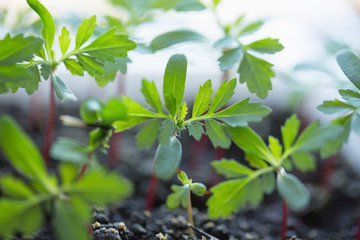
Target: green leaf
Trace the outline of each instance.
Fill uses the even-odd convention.
[[[73,101],[77,101],[77,98],[67,86],[63,80],[58,76],[57,75],[53,75],[52,80],[53,85],[56,96],[62,101],[60,102]]]
[[[19,87],[23,87],[24,86],[24,82],[31,77],[28,70],[23,66],[16,65],[6,66],[1,66],[0,64],[0,93],[4,93],[10,90],[14,93],[16,92]]]
[[[52,145],[50,150],[50,154],[52,158],[66,162],[70,162],[78,164],[81,164],[87,161],[88,157],[89,151],[86,146],[75,140],[70,138],[63,137],[59,137]]]
[[[87,208],[86,204],[80,201],[71,201],[71,204],[67,204],[61,200],[56,200],[54,206],[54,221],[53,223],[55,231],[60,240],[86,240],[90,239],[89,235],[86,231],[86,218],[88,217],[89,213],[85,211]]]
[[[9,197],[14,200],[27,199],[33,196],[34,194],[32,190],[28,187],[22,179],[9,175],[5,175],[0,177],[0,187],[1,191],[4,195],[5,196]]]
[[[263,190],[266,194],[270,194],[274,191],[275,187],[275,176],[273,172],[269,172],[264,174],[263,173],[262,180],[262,186]]]
[[[72,75],[84,76],[84,71],[82,66],[74,59],[66,59],[63,61],[65,66],[67,70],[69,70]]]
[[[62,184],[62,186],[72,184],[77,180],[79,171],[79,166],[75,164],[66,162],[63,162],[59,167],[59,173]]]
[[[243,179],[229,180],[221,183],[210,189],[213,194],[207,202],[208,210],[208,214],[210,218],[224,218],[232,213],[236,213],[240,208],[245,206],[249,203],[252,207],[256,207],[262,199],[263,195],[261,183],[258,179],[253,180],[249,177]]]
[[[341,89],[340,88],[339,93],[342,97],[343,98],[349,101],[360,101],[360,93],[356,92],[352,90],[346,89],[348,90]]]
[[[88,19],[85,19],[81,24],[78,29],[76,37],[76,49],[80,49],[80,48],[92,35],[95,29],[96,25],[96,15],[95,15]]]
[[[34,54],[40,50],[42,46],[43,42],[41,38],[39,38],[32,36],[25,37],[21,34],[16,35],[12,38],[8,33],[3,40],[0,40],[0,65],[11,65],[16,63],[20,63],[24,61],[27,61],[33,58]]]
[[[145,79],[143,79],[142,82],[142,86],[141,91],[143,94],[147,103],[155,110],[159,113],[163,113],[162,106],[159,94],[156,88],[155,82],[150,82]]]
[[[124,104],[120,99],[116,97],[112,97],[106,102],[104,107],[100,109],[101,123],[101,125],[111,126],[114,122],[121,120],[126,120],[128,119],[127,110],[126,106]]]
[[[351,115],[349,115],[335,120],[338,122],[334,122],[326,123],[333,125],[339,129],[335,132],[339,131],[339,134],[335,137],[330,139],[329,141],[329,138],[321,149],[321,157],[324,158],[328,157],[338,152],[344,143],[347,141],[351,131]],[[339,123],[341,122],[339,121],[345,121],[343,122]]]
[[[243,51],[241,47],[236,47],[238,48],[228,49],[230,50],[225,50],[220,58],[218,59],[220,70],[223,71],[231,69],[232,67],[242,59],[243,55]]]
[[[337,62],[341,69],[350,81],[360,90],[360,59],[358,55],[357,55],[353,52],[349,50],[343,50],[336,55],[336,58]]]
[[[233,48],[233,47],[238,45],[239,44],[238,39],[228,35],[223,38],[220,39],[214,43],[213,47],[216,48],[220,49]]]
[[[116,30],[117,29],[113,28],[108,31],[102,34],[86,47],[79,51],[84,52],[101,60],[115,62],[115,57],[123,57],[127,56],[127,52],[135,48],[137,44],[133,41],[129,40],[127,35],[120,34],[116,34]]]
[[[262,98],[266,98],[268,94],[268,91],[272,89],[272,85],[270,79],[276,75],[271,68],[273,65],[265,60],[258,58],[252,55],[245,51],[241,62],[238,71],[240,75],[239,81],[242,83],[246,82],[248,88],[251,93],[255,93],[258,97]]]
[[[185,172],[184,171],[180,171],[180,174],[177,169],[177,176],[178,178],[182,183],[184,185],[191,183],[191,180],[190,182]]]
[[[282,146],[280,144],[279,140],[277,138],[270,136],[269,137],[269,148],[272,153],[276,159],[279,159],[281,157],[282,153]]]
[[[218,173],[223,175],[227,178],[234,178],[247,176],[252,174],[253,172],[251,169],[237,162],[233,159],[228,160],[223,158],[224,159],[222,159],[218,161],[212,161],[211,163]]]
[[[200,1],[196,0],[181,0],[177,2],[174,9],[177,11],[200,11],[206,9],[206,8]],[[170,1],[165,1],[168,2]]]
[[[179,166],[182,154],[182,150],[181,145],[177,138],[173,136],[167,144],[159,144],[159,145],[156,152],[154,160],[154,167],[155,175],[160,179],[165,180],[169,180],[173,175],[178,167]]]
[[[136,135],[137,148],[139,149],[150,148],[156,140],[160,126],[160,121],[159,119],[155,119],[153,120],[152,120],[143,127]]]
[[[9,116],[5,115],[0,118],[0,146],[3,152],[8,159],[15,168],[22,173],[28,177],[32,179],[37,179],[45,186],[49,185],[44,181],[47,181],[46,176],[46,171],[44,163],[42,156],[39,151],[31,140],[24,132],[16,122]]]
[[[281,131],[282,135],[283,143],[285,151],[286,151],[290,148],[293,143],[295,139],[298,134],[299,129],[300,125],[300,122],[296,114],[294,114],[289,118],[287,119],[284,125],[284,126],[281,127]]]
[[[201,122],[197,121],[192,121],[188,123],[188,126],[189,136],[193,136],[197,141],[200,141],[202,134],[206,133],[205,132],[203,128],[203,124]]]
[[[62,28],[61,35],[59,37],[59,42],[61,51],[63,55],[66,53],[69,47],[70,41],[71,41],[69,37],[69,32],[65,26]]]
[[[11,201],[7,199],[3,198],[0,201],[0,213],[1,211],[0,220],[0,226],[1,224],[0,232],[0,236],[4,237],[8,237],[13,236],[17,233],[20,232],[24,234],[31,234],[40,229],[44,222],[44,215],[41,208],[38,204],[36,198],[31,198],[24,201]]]
[[[247,35],[253,33],[258,30],[263,26],[264,22],[263,20],[260,20],[252,22],[247,25],[239,32],[238,36],[242,36]]]
[[[217,6],[220,1],[221,0],[212,0],[213,3],[215,7]]]
[[[298,178],[291,174],[278,174],[277,181],[277,187],[280,194],[285,200],[290,209],[296,211],[300,211],[305,209],[308,205],[310,201],[310,195],[308,191]]]
[[[224,124],[222,124],[214,120],[210,119],[206,119],[205,121],[206,133],[209,137],[214,147],[215,148],[220,147],[226,149],[230,148],[231,142],[231,135],[228,131]]]
[[[178,113],[178,121],[184,121],[186,116],[188,112],[188,108],[187,107],[186,102],[183,102],[179,108]]]
[[[168,119],[166,120],[164,120],[161,124],[159,135],[159,143],[164,145],[166,144],[173,138],[175,130],[174,122],[172,120]]]
[[[197,95],[195,95],[195,99],[192,111],[192,116],[193,118],[199,116],[209,109],[209,105],[211,101],[211,96],[213,91],[212,86],[211,80],[209,79],[203,84],[205,85],[200,86],[199,90]]]
[[[113,81],[114,81],[119,70],[122,74],[126,74],[127,70],[127,63],[131,62],[131,60],[127,57],[118,57],[120,58],[116,58],[116,62],[104,62],[103,69],[103,75],[95,75],[95,79],[98,85],[101,86],[105,86],[108,82]],[[125,76],[121,76],[119,77],[124,77],[125,79]]]
[[[132,184],[127,180],[115,173],[109,172],[101,169],[97,169],[88,171],[76,184],[71,186],[67,189],[64,190],[69,193],[75,194],[83,200],[91,204],[97,204],[104,205],[116,202],[130,195],[132,191]]]
[[[355,112],[353,115],[351,123],[351,127],[352,129],[356,134],[360,136],[360,117],[359,112]]]
[[[166,202],[168,208],[173,209],[177,208],[181,205],[184,208],[186,208],[188,204],[189,198],[189,185],[187,184],[183,186],[172,185],[170,189],[174,192],[170,194],[167,199]]]
[[[179,106],[182,101],[184,95],[185,85],[187,66],[187,60],[185,55],[180,54],[176,54],[171,56],[168,62],[165,70],[163,86],[163,93],[165,104],[170,114],[174,116]],[[172,98],[175,98],[175,107],[169,107],[173,105],[172,104]]]
[[[208,114],[211,114],[215,112],[224,106],[231,98],[234,94],[235,93],[234,90],[236,86],[236,77],[228,82],[227,81],[223,81],[220,87],[216,93],[212,101]]]
[[[159,35],[152,40],[150,44],[150,48],[154,51],[156,51],[167,48],[176,44],[188,41],[199,41],[204,39],[204,36],[200,34],[193,31],[187,30],[175,30],[177,31],[172,31],[164,33],[160,35]]]
[[[249,152],[245,152],[245,160],[250,163],[249,164],[251,167],[259,169],[260,168],[264,168],[268,167],[268,164],[257,155],[257,153]]]
[[[94,151],[99,148],[101,150],[106,153],[105,149],[103,148],[109,148],[108,143],[110,140],[111,135],[112,137],[112,129],[95,128],[95,129],[90,132],[89,137],[88,145],[89,151]]]
[[[273,54],[280,51],[284,49],[283,45],[279,43],[279,39],[266,38],[264,39],[258,40],[246,45],[246,47],[252,50],[262,53]]]
[[[85,71],[86,71],[93,77],[96,75],[102,75],[103,73],[103,65],[101,62],[97,61],[95,57],[87,56],[83,54],[78,54],[76,56],[79,63]]]
[[[40,80],[41,82],[39,71],[37,66],[33,66],[27,69],[30,76],[24,81],[21,87],[23,87],[28,95],[32,95],[38,88]]]
[[[122,96],[122,101],[125,105],[128,116],[127,120],[119,121],[114,122],[113,125],[115,128],[116,132],[119,132],[124,130],[135,126],[147,120],[158,117],[158,115],[148,110],[139,104],[129,98],[125,96]]]
[[[297,152],[291,155],[294,164],[296,168],[303,172],[310,171],[314,171],[316,168],[316,164],[314,156],[310,153],[302,152]]]
[[[190,191],[194,194],[198,196],[204,196],[207,188],[206,187],[204,184],[200,183],[192,183],[190,186]]]
[[[326,114],[342,113],[354,110],[356,108],[350,104],[334,99],[336,100],[330,101],[324,101],[323,104],[320,105],[316,108],[320,111]]]
[[[51,65],[48,63],[44,63],[40,65],[40,72],[42,77],[46,80],[48,80],[51,74]]]
[[[51,15],[47,9],[37,0],[27,0],[28,5],[39,15],[44,24],[43,26],[42,35],[45,41],[45,45],[46,51],[50,54],[54,39],[55,35],[55,23]]]
[[[232,138],[233,142],[247,153],[253,154],[253,155],[266,161],[273,160],[274,158],[272,154],[267,147],[261,137],[248,127],[238,127],[234,128],[229,128],[229,130],[233,137]]]
[[[100,113],[101,109],[105,107],[105,105],[99,98],[95,97],[88,97],[81,103],[80,108],[80,115],[83,121],[88,124],[93,124],[102,120],[101,119]]]
[[[247,126],[248,122],[254,122],[261,121],[262,117],[268,115],[271,111],[271,109],[262,105],[259,101],[259,103],[249,103],[249,98],[248,98],[240,102],[236,103],[222,111],[216,113],[211,117],[217,119],[233,127],[242,126]]]

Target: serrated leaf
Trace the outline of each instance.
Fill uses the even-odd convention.
[[[212,86],[211,80],[209,79],[201,86],[200,87],[197,95],[195,95],[195,98],[193,107],[192,112],[192,116],[193,118],[199,116],[209,109],[209,105],[211,101],[211,96],[213,91]]]
[[[122,102],[123,102],[126,108],[127,116],[128,116],[127,120],[119,121],[117,121],[113,123],[113,127],[115,127],[115,131],[118,132],[122,131],[137,125],[145,121],[153,118],[157,118],[158,116],[157,114],[150,111],[145,108],[131,99],[125,96],[122,97]]]
[[[284,49],[283,45],[280,42],[279,44],[279,39],[267,38],[259,40],[258,40],[246,45],[246,47],[252,50],[262,53],[273,54],[280,51]]]
[[[298,134],[299,129],[300,125],[300,122],[296,114],[293,114],[291,117],[286,120],[284,126],[281,127],[282,138],[284,147],[285,152],[286,151],[290,148],[293,143],[295,139]]]
[[[183,102],[180,107],[178,113],[178,118],[180,121],[184,121],[185,118],[188,112],[188,108],[187,107],[186,102]]]
[[[116,80],[116,76],[119,71],[123,74],[126,74],[127,70],[127,63],[131,62],[131,60],[127,57],[118,57],[120,58],[116,58],[116,62],[108,62],[108,61],[103,63],[103,74],[101,75],[95,75],[95,79],[98,85],[101,86],[105,86],[108,82]],[[121,76],[119,76],[125,78],[125,75]]]
[[[273,172],[269,172],[264,174],[263,173],[262,180],[262,186],[263,190],[266,194],[270,194],[274,191],[275,187],[275,176]]]
[[[21,34],[16,35],[12,38],[8,33],[3,40],[0,40],[0,65],[11,65],[16,63],[20,63],[24,61],[27,61],[33,58],[34,54],[40,50],[42,46],[43,42],[41,38],[39,38],[32,36],[25,37]]]
[[[258,30],[263,26],[264,22],[263,20],[257,20],[259,21],[255,21],[250,23],[243,28],[238,34],[238,36],[242,36],[247,35],[253,33]]]
[[[19,87],[23,87],[24,85],[24,81],[29,78],[31,77],[28,70],[23,66],[16,65],[6,66],[1,66],[0,64],[0,93],[4,93],[9,91],[10,89],[14,94],[18,89]]]
[[[214,147],[215,148],[219,147],[227,149],[230,147],[231,143],[231,135],[228,131],[226,127],[222,124],[214,120],[210,119],[206,119],[205,122],[206,133],[210,139]]]
[[[52,158],[66,162],[70,162],[78,164],[81,164],[87,161],[88,157],[89,151],[86,146],[75,140],[70,138],[63,137],[59,137],[52,145],[50,150],[50,154]]]
[[[22,173],[31,179],[35,179],[45,186],[48,186],[46,176],[46,171],[44,163],[42,156],[36,146],[15,121],[9,116],[5,115],[0,118],[0,146],[4,154],[15,168]]]
[[[192,121],[188,123],[188,127],[189,135],[190,136],[194,137],[197,141],[200,141],[201,137],[205,132],[203,128],[203,124],[201,122],[197,121]]]
[[[74,59],[72,59],[68,58],[63,61],[65,66],[67,70],[69,70],[72,75],[84,76],[84,71],[82,66]]]
[[[308,191],[298,178],[291,174],[278,174],[277,181],[277,187],[280,194],[285,200],[290,209],[296,211],[300,211],[305,209],[308,205],[310,201],[310,195]]]
[[[262,118],[268,115],[271,111],[271,109],[260,104],[260,102],[256,103],[249,103],[249,98],[248,98],[240,102],[236,103],[229,107],[219,112],[218,112],[210,117],[215,118],[233,127],[242,126],[247,126],[248,122],[256,122],[261,121]]]
[[[161,34],[156,37],[152,40],[150,44],[150,48],[154,51],[157,51],[162,49],[167,48],[176,44],[188,41],[199,41],[204,39],[204,36],[200,34],[193,31],[187,30],[175,30],[177,31],[172,31]]]
[[[143,79],[142,82],[142,86],[141,91],[143,94],[147,103],[155,110],[159,113],[163,113],[162,109],[162,105],[161,103],[159,94],[156,88],[155,82],[154,81],[150,82],[145,79]]]
[[[277,138],[270,136],[269,137],[269,148],[272,153],[276,159],[279,159],[281,157],[282,153],[282,146],[280,144],[279,140]]]
[[[33,66],[27,69],[28,71],[29,76],[23,83],[21,87],[23,87],[28,95],[32,95],[38,88],[40,80],[41,82],[40,75],[40,74],[37,66]]]
[[[250,152],[245,152],[245,160],[250,163],[249,164],[251,167],[259,169],[260,168],[264,168],[268,167],[268,164],[258,156],[257,155],[256,153]]]
[[[56,95],[60,100],[61,102],[72,101],[77,101],[77,98],[67,86],[63,80],[58,76],[57,75],[53,75],[52,80],[53,85]]]
[[[158,135],[158,133],[160,126],[160,121],[159,119],[156,119],[152,120],[143,127],[136,135],[137,148],[140,149],[149,148],[152,146],[156,139]]]
[[[212,161],[211,163],[212,165],[218,173],[223,175],[227,178],[232,178],[248,176],[252,174],[253,172],[251,169],[237,162],[233,159],[228,160],[223,158],[224,159],[222,159],[218,161]]]
[[[233,137],[232,138],[233,142],[247,153],[254,155],[254,156],[267,161],[273,159],[272,153],[269,150],[260,136],[251,129],[248,127],[238,127],[234,128],[229,128],[229,130]]]
[[[166,107],[171,115],[174,116],[176,112],[178,107],[182,101],[184,95],[185,85],[187,66],[187,60],[185,55],[180,54],[176,54],[171,56],[168,62],[165,70],[163,86],[163,95]],[[175,106],[173,106],[173,102],[175,98]]]
[[[34,194],[32,190],[25,183],[22,179],[9,175],[5,175],[0,177],[0,188],[5,197],[9,197],[12,199],[16,200],[27,199],[33,196],[34,196]]]
[[[173,209],[177,208],[181,205],[184,208],[186,208],[188,204],[189,198],[189,185],[187,184],[184,186],[171,185],[171,190],[174,192],[167,197],[166,204],[168,208]]]
[[[351,111],[355,109],[353,105],[337,100],[339,99],[336,99],[332,101],[324,101],[322,105],[317,106],[317,109],[322,112],[326,114],[343,113],[349,111]]]
[[[245,51],[241,62],[238,71],[240,75],[239,81],[242,83],[246,82],[248,88],[251,93],[255,93],[258,97],[262,98],[266,98],[268,94],[268,91],[272,89],[272,85],[270,79],[276,75],[272,70],[272,64],[262,59],[256,57],[252,55]]]
[[[159,143],[164,145],[166,144],[173,138],[175,130],[174,122],[172,120],[168,119],[166,120],[164,120],[161,124],[159,135]]]
[[[349,50],[343,50],[336,55],[336,58],[337,62],[341,69],[350,81],[360,90],[360,59],[358,55],[357,55],[353,52]]]
[[[258,179],[252,180],[251,176],[243,179],[229,180],[221,183],[210,189],[213,194],[207,202],[208,210],[208,214],[210,218],[225,218],[232,213],[238,212],[240,208],[245,206],[249,203],[252,207],[256,207],[262,199],[263,195],[261,183]]]
[[[348,90],[341,89],[340,88],[339,93],[342,97],[343,98],[349,101],[360,101],[360,93],[356,92],[352,90],[346,89]]]
[[[59,42],[61,51],[63,55],[66,53],[69,47],[70,41],[71,41],[69,37],[69,32],[65,26],[62,28],[61,35],[59,37]]]
[[[294,164],[296,168],[303,172],[310,171],[314,171],[316,168],[316,164],[314,156],[310,153],[302,152],[297,152],[291,155]]]
[[[4,237],[8,237],[13,236],[17,233],[20,232],[24,234],[31,234],[37,230],[41,228],[44,222],[44,215],[41,208],[37,203],[37,198],[30,198],[24,201],[11,201],[7,199],[3,198],[0,201],[0,213],[1,211],[0,220],[1,227],[0,230],[0,236]]]
[[[160,179],[165,180],[169,180],[174,174],[180,163],[181,158],[182,154],[182,150],[181,145],[177,138],[173,136],[166,144],[159,144],[159,145],[156,152],[154,160],[154,167],[155,175]]]
[[[41,64],[40,67],[40,72],[42,77],[46,80],[48,80],[51,74],[51,67],[49,63],[43,63],[45,64]]]
[[[51,50],[53,43],[55,35],[55,23],[51,15],[47,9],[37,0],[27,0],[28,5],[39,15],[44,24],[43,26],[42,35],[45,41],[45,47],[48,54],[52,51]]]
[[[76,37],[76,49],[80,49],[81,46],[91,37],[96,26],[96,15],[95,15],[88,19],[85,19],[81,24],[78,29]]]
[[[93,77],[96,75],[102,75],[103,73],[103,63],[97,61],[95,57],[87,56],[83,54],[79,54],[77,55],[76,55],[78,62],[82,67],[85,71],[86,71]]]
[[[238,45],[239,43],[237,39],[231,36],[225,36],[224,38],[220,39],[214,43],[213,47],[216,48],[222,49],[231,48]]]
[[[242,59],[243,55],[243,51],[241,47],[237,47],[237,48],[230,49],[223,52],[222,56],[218,59],[220,70],[223,71],[231,69],[232,67]]]
[[[235,93],[234,90],[236,86],[236,77],[228,82],[227,81],[223,81],[223,82],[218,90],[215,95],[212,101],[211,105],[209,109],[208,114],[211,114],[215,112],[224,106],[231,98],[234,94]]]
[[[117,29],[113,28],[108,31],[102,34],[92,42],[85,48],[81,49],[81,52],[87,53],[92,56],[93,56],[101,60],[106,61],[115,62],[115,57],[123,57],[127,56],[127,52],[135,48],[137,44],[133,41],[128,39],[127,35],[120,34],[116,34],[116,30]]]

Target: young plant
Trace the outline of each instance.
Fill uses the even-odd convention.
[[[54,174],[47,174],[44,162],[40,153],[33,143],[11,117],[3,115],[0,119],[0,147],[4,154],[17,171],[22,174],[24,178],[16,177],[10,174],[5,174],[0,177],[0,185],[2,193],[0,200],[0,237],[5,238],[20,234],[28,235],[40,230],[50,216],[53,227],[57,236],[60,240],[71,239],[75,240],[90,239],[86,229],[90,216],[89,206],[93,204],[105,205],[116,202],[130,194],[132,185],[118,174],[108,172],[100,168],[91,170],[82,178],[78,180],[78,166],[68,163],[62,163],[59,168],[59,178]]]
[[[142,92],[146,101],[155,112],[151,111],[125,96],[121,98],[127,110],[128,119],[114,122],[115,131],[119,132],[133,127],[141,123],[149,121],[136,136],[137,144],[138,148],[150,148],[159,135],[159,142],[154,161],[154,170],[157,177],[164,180],[170,179],[173,175],[178,167],[182,156],[182,149],[178,137],[179,133],[187,128],[189,131],[189,135],[199,140],[204,133],[208,135],[214,147],[229,148],[231,143],[231,134],[227,129],[228,127],[247,126],[248,122],[260,121],[265,116],[269,114],[271,110],[259,103],[250,103],[248,98],[234,104],[223,110],[219,111],[230,99],[233,95],[236,84],[236,79],[233,79],[228,82],[224,81],[212,99],[211,96],[213,92],[211,80],[206,81],[200,88],[198,93],[195,97],[192,112],[192,117],[186,119],[187,111],[187,104],[183,100],[185,85],[187,65],[187,61],[185,55],[177,54],[171,57],[166,66],[163,84],[163,96],[167,113],[164,112],[160,97],[154,82],[150,82],[144,79],[142,83]],[[206,133],[203,128],[205,124]]]
[[[184,171],[177,170],[177,176],[183,185],[184,186],[172,185],[171,188],[172,192],[168,197],[166,203],[168,208],[172,209],[176,209],[181,205],[182,207],[187,209],[188,218],[188,222],[194,227],[194,223],[192,211],[191,196],[191,192],[198,196],[203,196],[207,192],[205,184],[195,182],[194,184],[191,179],[189,179]],[[192,229],[189,228],[190,237],[192,238],[194,234]]]
[[[270,136],[268,147],[261,137],[248,127],[237,127],[227,128],[232,135],[233,142],[245,152],[245,158],[252,168],[246,166],[232,159],[224,159],[211,163],[217,172],[225,176],[227,180],[209,189],[213,194],[209,199],[207,203],[208,207],[208,213],[211,218],[224,218],[232,213],[236,213],[239,209],[248,205],[255,208],[259,205],[263,198],[264,193],[268,194],[274,191],[276,185],[278,192],[285,201],[291,210],[300,211],[306,208],[310,199],[309,193],[305,187],[297,177],[287,172],[293,166],[302,171],[315,170],[315,162],[312,152],[319,151],[327,142],[339,133],[340,129],[332,125],[326,125],[320,126],[318,122],[314,122],[305,128],[303,132],[299,134],[300,122],[296,115],[292,115],[285,123],[281,129],[282,137],[282,146],[277,138]]]
[[[10,90],[14,93],[19,88],[25,88],[28,94],[32,94],[37,89],[41,76],[46,80],[50,79],[51,83],[50,107],[45,137],[43,152],[44,158],[48,163],[49,155],[49,151],[55,120],[55,105],[54,90],[60,101],[76,100],[75,96],[62,79],[56,74],[56,70],[59,64],[63,63],[68,70],[74,75],[83,76],[85,71],[94,78],[103,78],[105,67],[107,62],[115,62],[117,57],[125,57],[128,51],[133,49],[137,46],[133,41],[129,40],[127,35],[116,34],[115,29],[111,29],[98,37],[85,47],[83,46],[91,37],[96,26],[96,16],[84,20],[79,27],[76,35],[75,46],[73,50],[69,51],[70,41],[69,32],[64,26],[59,37],[59,42],[62,56],[56,59],[55,53],[53,49],[53,44],[55,36],[55,23],[49,11],[37,0],[27,0],[29,5],[40,17],[43,22],[42,38],[30,36],[25,38],[20,34],[13,37],[7,35],[1,42],[2,47],[0,54],[0,74],[1,78],[0,87],[0,91],[3,92]],[[34,53],[38,58],[34,59]]]

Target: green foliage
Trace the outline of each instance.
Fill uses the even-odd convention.
[[[231,127],[227,129],[232,135],[232,141],[245,152],[246,159],[255,170],[241,164],[232,159],[230,160],[223,159],[212,163],[217,172],[229,179],[224,182],[217,185],[210,189],[213,194],[210,198],[207,203],[209,207],[209,216],[213,218],[226,217],[230,214],[237,212],[240,208],[248,205],[255,208],[261,201],[264,193],[271,193],[275,186],[274,172],[277,176],[277,188],[280,194],[287,202],[289,207],[295,211],[300,211],[307,207],[310,197],[308,192],[302,183],[294,176],[285,172],[284,167],[288,164],[293,165],[301,171],[312,171],[315,167],[315,160],[310,152],[318,152],[337,137],[340,129],[325,125],[320,126],[315,122],[306,127],[302,133],[299,133],[300,122],[296,115],[292,115],[285,123],[281,129],[283,147],[279,140],[271,136],[269,138],[269,145],[265,144],[261,137],[248,127]]]
[[[171,190],[173,191],[167,198],[167,199],[166,203],[168,208],[173,209],[177,208],[180,206],[184,207],[182,208],[187,208],[190,200],[191,202],[190,196],[190,192],[198,196],[202,196],[205,194],[206,190],[206,186],[201,183],[196,183],[198,182],[192,183],[192,179],[188,179],[186,173],[182,171],[178,171],[177,175],[179,180],[180,180],[183,185],[182,186],[174,185],[171,186]]]
[[[44,223],[46,216],[51,216],[51,221],[59,239],[89,239],[86,229],[86,225],[89,220],[90,215],[89,206],[94,203],[99,204],[108,204],[113,203],[129,195],[132,191],[131,184],[126,180],[114,173],[110,173],[102,169],[90,170],[83,178],[77,179],[78,167],[69,163],[60,165],[60,179],[58,180],[46,172],[42,157],[32,141],[28,138],[17,124],[9,116],[2,116],[0,119],[0,148],[13,166],[28,178],[26,181],[21,178],[5,175],[0,178],[0,186],[3,192],[0,202],[0,223],[2,227],[0,229],[0,237],[8,238],[18,233],[31,234],[39,230]],[[73,147],[80,147],[76,143],[68,140],[63,140],[63,145],[69,144]],[[54,206],[54,208],[46,208],[50,205]],[[56,182],[61,182],[61,185]]]

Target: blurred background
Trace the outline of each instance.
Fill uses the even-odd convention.
[[[216,17],[211,8],[212,1],[201,1],[205,9],[194,11],[182,11],[154,9],[147,13],[141,5],[143,1],[132,1],[138,14],[137,18],[143,20],[127,25],[126,31],[132,39],[139,43],[149,44],[154,37],[164,32],[180,29],[188,29],[202,34],[205,38],[200,41],[184,42],[151,54],[135,51],[128,52],[132,62],[128,64],[126,75],[118,73],[114,81],[100,88],[90,76],[74,77],[61,64],[58,73],[78,98],[78,103],[88,96],[97,96],[103,99],[121,93],[141,102],[140,85],[142,78],[155,81],[159,90],[162,86],[162,79],[166,63],[173,53],[184,53],[189,61],[186,86],[186,98],[195,97],[199,85],[210,79],[221,82],[224,77],[218,66],[218,59],[222,53],[212,45],[223,36],[223,30],[219,27],[219,23],[224,26],[235,21],[240,15],[245,14],[246,21],[265,20],[265,24],[256,32],[241,39],[246,44],[254,40],[267,37],[278,38],[285,49],[277,54],[263,56],[273,64],[276,75],[272,80],[273,88],[264,102],[273,108],[300,112],[312,120],[319,119],[325,121],[332,120],[335,116],[321,114],[316,108],[322,101],[338,98],[337,89],[342,88],[353,88],[336,64],[335,53],[342,48],[350,48],[356,52],[360,50],[360,0],[239,0],[221,0],[216,9]],[[110,20],[119,19],[126,21],[133,16],[129,16],[130,11],[118,5],[123,0],[64,0],[60,1],[50,0],[41,0],[55,18],[58,35],[63,25],[70,29],[70,38],[75,39],[76,29],[83,19],[96,14],[98,26],[96,31],[101,32],[115,22]],[[25,0],[0,0],[0,35],[1,39],[9,32],[13,34],[24,31],[40,35],[40,27],[37,15],[31,11]],[[1,105],[18,104],[25,111],[29,110],[30,98],[21,88],[16,94],[7,93],[0,95]],[[47,105],[49,84],[43,80],[39,86],[39,90],[32,95]],[[233,101],[249,97],[253,100],[259,100],[254,94],[250,94],[244,84],[239,84]],[[353,133],[343,152],[353,156],[360,141]],[[227,72],[229,78],[238,77],[236,66]],[[351,161],[360,163],[360,159],[352,157]],[[64,103],[64,106],[73,106],[73,103]],[[60,56],[60,48],[56,53]],[[120,79],[123,83],[119,84]]]

